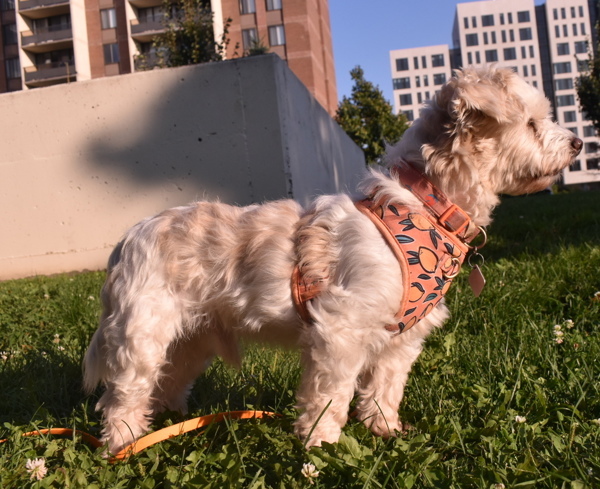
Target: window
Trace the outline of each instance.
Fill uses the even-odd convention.
[[[1,0],[0,3],[0,10],[5,11],[11,10],[15,10],[15,0]]]
[[[514,42],[515,41],[514,30],[510,29],[509,32],[509,36],[510,42]]]
[[[465,30],[466,29],[470,28],[469,27],[469,22],[468,17],[464,17],[463,20]]]
[[[509,25],[510,24],[514,23],[513,22],[512,13],[509,12],[507,15]]]
[[[414,69],[419,69],[419,58],[418,56],[414,56],[413,59]]]
[[[15,23],[11,23],[3,26],[2,31],[3,40],[5,45],[12,45],[18,43],[18,38],[17,27]]]
[[[241,14],[248,14],[255,13],[256,11],[255,0],[240,0],[240,4],[239,5]]]
[[[587,53],[587,41],[578,41],[576,42],[575,43],[575,53],[578,54],[582,54]]]
[[[576,16],[576,11],[575,7],[571,7],[571,18],[575,18]]]
[[[562,95],[556,96],[556,103],[557,107],[570,106],[576,105],[575,104],[575,99],[574,95],[570,94],[568,95]]]
[[[409,111],[403,111],[403,113],[405,116],[408,122],[410,122],[414,121],[414,114],[412,110],[407,110]]]
[[[596,142],[586,142],[584,152],[585,150],[585,154],[593,154],[598,152],[598,143]]]
[[[572,27],[574,37],[578,35],[577,30],[577,24],[573,24]]]
[[[493,31],[492,30],[491,35],[492,44],[496,44],[497,40],[496,42],[496,33],[497,32]]]
[[[528,77],[529,76],[528,73],[528,67],[529,66],[525,65],[523,67],[523,75],[524,77]]]
[[[108,9],[104,9],[100,10],[101,18],[101,23],[102,29],[111,29],[116,28],[117,24],[116,13],[116,8],[110,8]]]
[[[486,46],[488,43],[488,34],[489,33],[485,32],[483,34],[483,42]]]
[[[432,67],[441,67],[445,65],[444,56],[443,54],[435,54],[433,55],[432,56]]]
[[[521,46],[521,57],[522,59],[526,59],[527,55],[526,47],[525,46]]]
[[[469,46],[476,46],[479,44],[478,40],[478,36],[475,32],[474,34],[467,34],[466,37],[466,45]]]
[[[498,60],[498,54],[496,49],[491,49],[493,50],[486,50],[485,52],[485,56],[486,62],[497,62]]]
[[[420,76],[415,76],[415,82],[417,88],[418,86],[418,89],[421,85],[420,80]]]
[[[482,26],[485,27],[490,26],[494,26],[494,18],[493,14],[489,14],[491,15],[482,15]]]
[[[422,68],[427,68],[427,57],[423,55],[422,57],[421,55],[421,60]]]
[[[556,79],[555,82],[555,88],[557,91],[561,90],[565,90],[574,88],[573,79],[569,78],[565,79]]]
[[[582,6],[579,6],[579,17],[584,17],[584,11]]]
[[[6,75],[8,79],[12,79],[21,78],[21,71],[19,58],[6,59],[5,63],[6,71]]]
[[[445,73],[440,73],[442,74],[434,74],[433,77],[433,82],[435,86],[443,85],[446,81],[446,77]]]
[[[474,28],[478,27],[477,26],[477,19],[474,15],[471,19],[473,29]]]
[[[536,76],[536,66],[537,65],[533,64],[531,66],[531,74],[532,76]],[[538,86],[537,85],[534,81],[534,86]]]
[[[476,64],[480,64],[481,62],[480,52],[478,51],[476,52],[475,53],[475,60]]]
[[[405,71],[409,70],[408,58],[398,58],[400,59],[396,59],[396,71]]]
[[[583,131],[584,133],[584,137],[595,137],[596,135],[596,131],[594,127],[595,126],[585,126]]]
[[[417,100],[418,104],[422,104],[423,100],[422,98],[422,94],[423,93],[419,92],[417,94]]]
[[[505,24],[504,14],[502,13],[499,14],[500,20],[500,24],[503,25]]]
[[[423,75],[423,83],[424,87],[425,87],[429,86],[428,77],[428,75]],[[428,96],[427,97],[428,99]]]
[[[470,65],[474,64],[473,63],[472,54],[473,53],[469,52],[467,53],[468,63]]]
[[[256,28],[251,28],[247,29],[242,29],[242,39],[243,49],[247,51],[257,46],[258,40],[258,34]]]
[[[519,29],[519,36],[521,41],[527,40],[531,40],[533,36],[532,35],[532,29],[530,28],[523,28]]]
[[[566,128],[570,131],[576,136],[578,136],[578,129],[577,127],[573,127],[571,128]]]
[[[569,55],[570,53],[569,47],[569,43],[558,43],[557,46],[557,54],[560,55]]]
[[[561,8],[561,17],[562,19],[566,19],[566,10],[565,8]]]
[[[514,47],[512,48],[505,48],[504,51],[504,60],[512,60],[517,59],[516,49]]]
[[[517,16],[518,20],[519,23],[530,22],[530,12],[528,11],[519,11],[521,12],[517,12]]]
[[[577,68],[578,72],[585,72],[589,70],[588,60],[587,59],[581,60],[577,59]]]
[[[555,36],[556,38],[560,38],[560,29],[558,25],[555,25]]]
[[[393,87],[395,90],[402,89],[407,89],[411,88],[410,77],[404,77],[402,78],[394,78],[393,81]]]
[[[577,171],[581,171],[581,162],[580,160],[576,160],[569,168],[569,171],[573,172]]]
[[[506,32],[507,31],[503,30],[502,29],[501,34],[502,43],[506,43],[507,41]]]
[[[275,26],[269,26],[268,28],[269,42],[271,46],[276,46],[285,45],[285,34],[283,25],[277,25]]]
[[[600,168],[600,158],[590,158],[592,159],[588,159],[586,163],[588,171],[589,170],[599,170]]]
[[[104,58],[105,64],[113,64],[119,62],[119,47],[117,43],[113,43],[111,44],[107,44],[103,45],[104,53]]]
[[[587,35],[586,32],[586,30],[585,23],[581,23],[580,25],[581,29],[581,35]]]
[[[563,115],[564,121],[565,123],[576,122],[577,120],[576,111],[565,111]]]
[[[162,8],[158,6],[154,7],[140,8],[138,10],[138,17],[139,21],[144,23],[149,22],[161,22],[164,18],[164,12]]]
[[[571,68],[571,63],[569,62],[562,62],[558,63],[554,63],[553,66],[553,70],[554,74],[571,73],[572,69]]]
[[[409,92],[409,94],[403,94],[399,96],[400,106],[412,105],[412,96]]]
[[[553,10],[553,18],[554,20],[558,20],[558,10],[559,9],[555,8]]]
[[[534,58],[535,56],[534,52],[534,48],[532,44],[530,47],[529,45],[529,56],[530,58]]]
[[[268,11],[275,10],[281,10],[282,8],[282,1],[280,0],[267,0],[266,3],[266,8]]]
[[[569,33],[568,35],[568,27],[565,23],[565,25],[563,25],[563,35],[564,37],[568,37]]]

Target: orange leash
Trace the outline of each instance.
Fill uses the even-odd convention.
[[[258,419],[279,416],[278,414],[266,411],[231,411],[226,412],[202,416],[170,426],[149,434],[137,440],[128,446],[124,448],[110,459],[112,462],[126,458],[162,441],[178,436],[226,419]],[[28,432],[23,434],[23,436],[32,436],[49,434],[52,435],[71,435],[76,434],[82,437],[82,440],[95,448],[103,447],[103,443],[95,437],[82,431],[65,428],[51,428]],[[0,443],[8,441],[7,439],[2,439]]]

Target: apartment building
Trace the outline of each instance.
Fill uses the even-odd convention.
[[[423,92],[423,59],[418,68],[414,63],[420,55],[430,65],[443,54],[449,57],[451,64],[445,68],[445,76],[449,77],[452,70],[463,66],[491,64],[511,68],[532,85],[543,91],[553,104],[555,118],[564,127],[568,128],[584,141],[584,149],[579,158],[563,175],[564,184],[582,184],[600,181],[599,140],[591,123],[579,109],[574,82],[581,70],[585,70],[589,48],[595,44],[593,27],[596,19],[594,2],[586,0],[547,0],[545,4],[536,6],[533,0],[487,0],[457,4],[452,33],[453,47],[437,46],[396,50],[389,52],[394,92],[394,104],[396,111],[405,113],[409,120],[418,117],[419,100],[424,100],[436,90]],[[439,66],[438,82],[442,79],[442,70]],[[397,68],[408,66],[403,72]],[[419,80],[422,86],[415,86]]]
[[[0,92],[35,88],[133,72],[137,70],[151,68],[156,59],[152,43],[153,38],[164,30],[164,16],[163,0],[0,0],[0,24],[2,28],[0,43]],[[287,61],[290,67],[324,107],[333,115],[337,107],[337,97],[328,4],[328,0],[210,0],[213,15],[215,38],[219,40],[227,19],[231,19],[229,34],[231,41],[226,57],[242,56],[253,42],[258,42]]]

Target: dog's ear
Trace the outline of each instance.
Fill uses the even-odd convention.
[[[510,97],[508,88],[512,78],[516,76],[510,69],[502,69],[494,68],[485,70],[468,68],[463,70],[458,70],[453,77],[441,90],[437,100],[438,106],[447,110],[449,117],[458,125],[457,129],[468,129],[484,123],[486,118],[501,124],[511,122],[523,109],[523,105],[519,98]]]

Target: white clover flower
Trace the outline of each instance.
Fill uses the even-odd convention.
[[[58,344],[60,341],[60,335],[58,334],[54,334],[54,336],[53,343]]]
[[[556,331],[560,331],[562,329],[561,325],[555,324],[557,325],[554,325],[553,329]]]
[[[304,463],[302,468],[301,473],[304,477],[308,479],[311,484],[315,484],[313,479],[317,478],[319,475],[319,471],[317,471],[315,466],[311,463]]]
[[[45,295],[44,293],[44,298],[47,299],[51,298],[50,297],[50,295],[46,293]]]
[[[564,332],[560,330],[556,330],[555,329],[554,334],[556,337],[560,337],[564,336]]]
[[[600,298],[600,291],[598,291],[594,293],[594,298],[598,298],[596,299]]]
[[[571,319],[567,319],[565,322],[565,324],[568,329],[572,329],[574,327],[574,323]]]
[[[56,348],[60,351],[65,351],[65,348],[61,345],[60,345]]]
[[[30,479],[32,480],[34,479],[41,480],[45,477],[47,473],[47,469],[45,465],[45,458],[39,458],[37,459],[28,459],[26,463],[26,469],[30,474]]]
[[[559,337],[555,339],[555,343],[558,344],[562,344],[564,340],[562,339],[564,338]]]
[[[505,489],[505,485],[502,483],[498,483],[493,485],[494,489]]]
[[[600,418],[596,419],[592,419],[591,422],[592,423],[596,425],[600,426]]]
[[[526,417],[522,416],[516,415],[514,419],[516,423],[517,423],[521,424],[527,422]]]
[[[96,299],[95,298],[93,295],[89,295],[91,296],[88,296],[88,300],[92,301]]]

